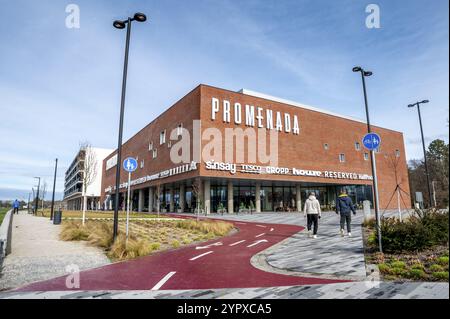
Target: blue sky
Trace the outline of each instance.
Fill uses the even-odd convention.
[[[448,0],[380,1],[342,0],[248,1],[110,1],[0,0],[0,19],[5,27],[0,29],[0,109],[2,118],[0,132],[0,199],[15,196],[26,199],[34,183],[33,176],[42,176],[51,189],[54,160],[58,156],[60,167],[56,188],[60,193],[63,189],[63,176],[81,141],[88,140],[96,147],[115,148],[117,137],[125,31],[112,28],[112,21],[142,11],[150,18],[146,23],[133,25],[128,78],[124,138],[130,137],[164,110],[200,83],[236,90],[245,88],[360,118],[365,118],[360,78],[350,70],[358,64],[375,73],[367,80],[372,123],[404,132],[408,159],[422,157],[417,112],[407,108],[407,104],[426,98],[432,102],[422,108],[424,130],[428,142],[438,137],[448,142],[449,26]],[[378,4],[381,11],[381,29],[369,29],[365,27],[366,7],[370,3]],[[65,27],[66,5],[76,3],[80,9],[80,29],[69,29]]]

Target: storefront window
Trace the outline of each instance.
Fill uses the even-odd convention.
[[[219,207],[221,206],[226,209],[227,209],[227,186],[217,186],[213,185],[212,187],[211,185],[211,208],[213,212],[217,212]]]

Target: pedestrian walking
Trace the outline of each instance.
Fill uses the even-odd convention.
[[[336,214],[340,215],[340,233],[343,237],[345,233],[344,229],[346,224],[347,228],[347,233],[350,238],[352,236],[351,231],[351,213],[353,212],[354,215],[356,215],[356,211],[351,198],[347,194],[346,190],[342,189],[336,201]]]
[[[314,192],[310,192],[308,199],[305,201],[304,210],[304,215],[307,219],[307,223],[308,235],[310,237],[317,238],[318,225],[318,221],[321,217],[321,211],[320,204],[316,197]]]
[[[16,198],[15,201],[13,203],[13,214],[17,214],[16,213],[18,214],[20,205],[19,201]]]

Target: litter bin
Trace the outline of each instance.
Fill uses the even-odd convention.
[[[54,212],[53,220],[53,224],[56,225],[57,225],[61,224],[62,216],[62,211],[60,210]]]

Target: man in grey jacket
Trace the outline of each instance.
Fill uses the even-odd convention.
[[[308,199],[305,201],[304,210],[304,216],[307,217],[307,222],[308,236],[311,237],[311,229],[313,224],[314,224],[313,233],[313,238],[317,238],[318,224],[318,219],[320,219],[321,215],[321,210],[319,201],[316,199],[315,194],[314,192],[310,192]]]

